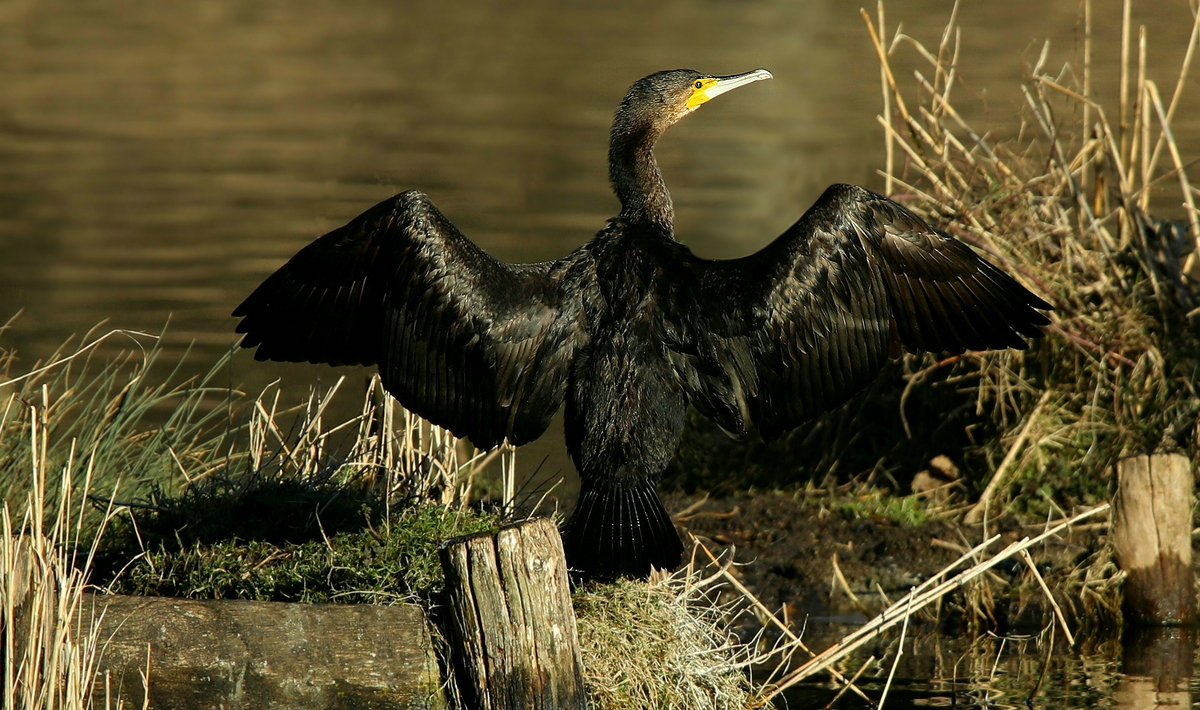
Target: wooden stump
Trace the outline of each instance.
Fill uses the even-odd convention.
[[[502,528],[496,536],[485,533],[449,540],[440,549],[451,613],[452,647],[460,690],[469,707],[481,710],[501,710],[535,708],[574,710],[586,707],[575,616],[571,604],[567,569],[558,528],[549,519],[537,519]]]
[[[1196,608],[1191,546],[1193,478],[1189,459],[1180,455],[1134,456],[1117,464],[1117,492],[1115,497],[1111,538],[1118,565],[1129,574],[1124,587],[1124,608],[1127,620],[1135,624],[1158,625],[1192,624],[1196,618]]]

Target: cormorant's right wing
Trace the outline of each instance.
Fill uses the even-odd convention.
[[[563,400],[570,361],[585,337],[575,318],[574,302],[563,300],[558,263],[511,265],[494,260],[463,235],[419,192],[409,191],[382,202],[344,226],[309,244],[266,280],[232,314],[243,318],[236,331],[246,334],[241,347],[257,348],[256,359],[344,364],[378,364],[383,385],[405,407],[486,449],[506,439],[517,445],[539,437]]]
[[[745,431],[749,417],[768,440],[841,404],[874,379],[889,356],[898,356],[901,347],[913,351],[954,352],[1028,346],[1022,336],[1035,339],[1049,320],[1035,309],[1050,310],[1047,304],[961,242],[937,230],[899,204],[859,187],[836,185],[828,189],[794,226],[762,250],[743,259],[698,262],[701,284],[721,374],[711,373],[693,391],[692,399],[701,411],[731,432]]]

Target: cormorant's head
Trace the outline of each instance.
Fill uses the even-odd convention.
[[[643,78],[632,85],[617,112],[615,124],[624,124],[625,129],[652,129],[655,133],[659,133],[706,102],[733,89],[761,80],[773,78],[769,71],[764,69],[728,76],[705,75],[690,69],[679,69],[659,72]]]

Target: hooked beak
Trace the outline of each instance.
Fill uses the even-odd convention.
[[[693,110],[717,96],[742,86],[758,81],[772,78],[771,73],[764,69],[757,69],[747,73],[718,77],[711,77],[697,81],[698,86],[687,100],[686,104],[689,111]]]
[[[721,77],[717,77],[715,84],[707,88],[706,94],[710,99],[732,90],[751,83],[772,78],[772,74],[764,69],[758,69],[746,73]]]

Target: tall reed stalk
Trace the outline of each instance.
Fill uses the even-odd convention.
[[[95,707],[124,708],[121,698],[93,692],[104,640],[99,633],[99,619],[84,627],[79,617],[86,599],[85,583],[100,537],[88,538],[81,534],[88,493],[95,472],[91,462],[81,470],[75,446],[70,447],[65,464],[58,470],[53,494],[48,483],[54,483],[46,413],[50,402],[46,389],[39,404],[29,405],[30,489],[23,504],[14,506],[6,500],[0,508],[0,628],[3,634],[3,707],[7,710],[81,710]],[[110,507],[103,516],[107,519],[114,513]],[[83,482],[78,489],[75,482],[81,476]]]

